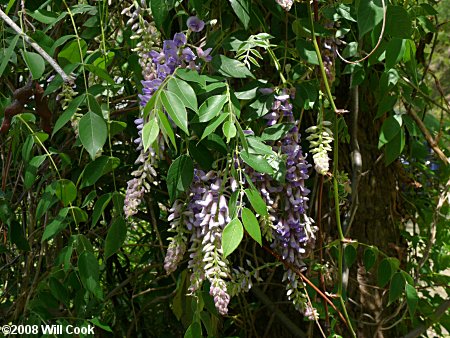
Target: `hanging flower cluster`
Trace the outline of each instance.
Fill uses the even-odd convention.
[[[331,145],[330,145],[333,141],[333,135],[332,131],[328,128],[332,123],[328,121],[322,121],[322,123],[316,126],[309,127],[306,131],[312,134],[306,138],[310,143],[310,151],[313,155],[313,159],[315,164],[315,169],[319,174],[324,175],[328,174],[329,168],[329,160],[328,152],[332,151]]]
[[[140,15],[146,9],[135,4],[123,11],[132,17],[127,23],[132,25],[132,29],[143,36],[143,41],[137,46],[140,59],[140,63],[143,69],[142,73],[144,78],[142,82],[143,92],[139,96],[141,107],[145,106],[152,96],[158,89],[166,78],[173,73],[178,67],[198,70],[200,66],[194,62],[199,58],[207,62],[211,60],[210,49],[203,51],[200,47],[196,49],[197,55],[187,45],[187,35],[181,32],[174,35],[173,39],[163,41],[162,49],[158,50],[155,46],[158,42],[158,35],[155,31],[154,25],[146,22]],[[132,173],[133,179],[127,182],[127,188],[124,205],[124,211],[127,218],[137,213],[140,204],[145,193],[150,190],[150,183],[156,184],[155,180],[157,175],[155,169],[158,161],[164,150],[164,142],[161,134],[157,139],[158,150],[151,147],[146,151],[143,150],[142,132],[146,121],[142,115],[135,122],[139,137],[134,141],[137,145],[137,149],[140,153],[135,163],[141,166]],[[190,17],[188,21],[188,29],[197,32],[204,28],[204,22],[195,17]],[[131,9],[134,5],[136,9],[132,13]],[[147,47],[153,49],[144,51]]]
[[[193,182],[190,189],[187,206],[177,201],[173,205],[169,219],[171,223],[171,228],[179,234],[189,231],[191,235],[190,241],[191,245],[189,249],[190,255],[188,266],[192,270],[190,292],[194,293],[200,288],[205,278],[211,283],[210,293],[220,314],[227,314],[230,297],[227,291],[227,285],[225,280],[229,275],[228,262],[223,256],[221,238],[223,229],[230,221],[228,206],[228,197],[231,192],[226,187],[235,186],[231,177],[225,182],[214,170],[206,173],[201,170],[195,170]],[[186,248],[186,238],[181,235],[177,235],[172,240],[166,255],[165,268],[167,273],[174,271]]]
[[[276,96],[271,111],[265,117],[269,126],[282,121],[294,124],[292,128],[277,144],[273,145],[273,150],[280,153],[286,157],[286,175],[284,184],[280,184],[267,175],[258,174],[255,183],[260,190],[268,208],[274,228],[274,240],[271,246],[280,253],[283,259],[296,268],[302,269],[304,266],[303,259],[309,252],[314,244],[316,227],[313,226],[313,220],[306,214],[309,190],[305,186],[305,180],[309,179],[308,170],[311,165],[307,163],[306,158],[303,154],[300,144],[300,137],[297,124],[292,111],[293,107],[289,101],[296,93],[292,90],[284,90],[280,95]],[[287,283],[287,295],[298,310],[304,311],[307,301],[301,289],[296,272],[288,268],[283,278]]]

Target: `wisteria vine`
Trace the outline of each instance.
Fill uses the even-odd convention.
[[[285,261],[297,269],[302,269],[306,266],[303,260],[310,252],[314,245],[316,228],[313,221],[307,214],[309,189],[305,185],[310,167],[300,145],[299,123],[294,116],[291,100],[295,95],[295,89],[283,89],[276,97],[270,112],[264,117],[269,127],[281,122],[292,123],[291,130],[279,141],[272,144],[272,150],[285,160],[286,170],[283,181],[268,174],[262,174],[248,167],[246,171],[251,181],[230,174],[233,161],[225,161],[227,167],[222,170],[216,168],[207,172],[195,167],[193,181],[185,193],[186,199],[176,199],[169,211],[168,220],[170,224],[171,237],[164,263],[164,268],[168,274],[173,273],[188,253],[187,266],[190,272],[190,284],[187,291],[194,294],[201,289],[204,282],[208,281],[210,285],[209,291],[220,314],[227,315],[230,297],[240,291],[248,291],[252,285],[252,280],[261,281],[259,274],[242,268],[231,268],[230,261],[224,256],[222,238],[224,229],[234,216],[230,215],[229,205],[232,194],[236,192],[241,197],[232,203],[237,203],[237,217],[242,217],[240,211],[244,207],[243,190],[252,186],[260,190],[270,216],[261,222],[266,225],[265,238],[272,242],[271,247],[278,252]],[[148,35],[142,40],[147,43],[139,45],[140,63],[143,69],[143,90],[139,97],[141,107],[145,107],[154,94],[158,91],[168,77],[173,75],[177,68],[186,68],[196,72],[200,71],[198,60],[211,61],[211,48],[204,50],[200,47],[191,48],[187,42],[190,33],[198,33],[204,29],[205,23],[196,17],[190,17],[187,22],[189,31],[176,33],[172,39],[159,42],[151,24],[136,24],[136,19],[130,21],[141,35],[146,33],[142,28],[148,27]],[[137,211],[145,193],[149,192],[152,183],[157,183],[157,173],[155,169],[165,150],[164,139],[161,133],[151,147],[145,151],[143,146],[142,133],[147,118],[142,113],[135,121],[139,136],[135,141],[139,155],[135,163],[141,166],[131,174],[135,177],[129,181],[126,193],[124,210],[127,217],[134,215]],[[316,311],[308,304],[303,285],[296,272],[288,267],[283,278],[286,282],[287,295],[297,309],[303,311],[306,316],[312,318]],[[243,164],[235,157],[234,166],[240,171]],[[266,88],[263,94],[271,94],[274,89]],[[150,46],[150,50],[142,51],[143,45]],[[267,233],[267,223],[272,230]],[[248,129],[247,134],[255,133]]]

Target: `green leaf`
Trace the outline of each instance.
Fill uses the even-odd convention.
[[[161,94],[161,100],[166,110],[176,125],[188,135],[189,133],[187,126],[187,112],[184,105],[182,101],[175,93],[163,91]]]
[[[52,295],[62,303],[68,306],[70,299],[69,294],[65,286],[55,278],[50,276],[49,281],[49,288]]]
[[[394,273],[391,268],[391,265],[388,259],[383,259],[380,264],[378,268],[378,284],[380,287],[384,287],[389,281],[390,280],[393,273]]]
[[[102,297],[102,290],[99,284],[99,265],[97,259],[93,253],[89,251],[84,251],[79,255],[78,262],[78,270],[80,278],[84,287],[98,298],[100,299],[104,297]]]
[[[172,77],[167,84],[167,89],[175,94],[179,97],[186,107],[191,109],[197,113],[198,108],[197,99],[196,95],[192,87],[186,82],[182,80]]]
[[[251,6],[251,2],[248,0],[230,0],[230,2],[234,12],[242,23],[245,29],[247,30],[249,25],[250,20]]]
[[[103,212],[110,201],[112,197],[112,193],[107,193],[98,198],[94,206],[92,217],[91,229],[93,227],[94,227],[100,218]]]
[[[189,326],[184,335],[184,338],[194,338],[203,337],[201,324],[198,322],[192,322]]]
[[[367,247],[364,252],[364,255],[363,260],[366,271],[369,271],[374,265],[376,261],[378,254],[378,249],[375,247]]]
[[[392,95],[385,95],[381,100],[381,101],[378,106],[377,113],[375,119],[376,119],[380,117],[385,113],[392,110],[394,106],[398,100],[398,96],[396,95],[390,96]]]
[[[104,250],[105,259],[107,259],[117,252],[123,244],[126,238],[127,232],[127,228],[126,223],[123,217],[117,217],[113,222],[108,232],[105,242],[105,252]]]
[[[81,188],[83,188],[95,184],[99,178],[111,171],[119,166],[120,161],[117,157],[100,156],[93,161],[88,164],[83,171],[82,176],[82,181]]]
[[[232,122],[228,120],[226,121],[225,121],[222,127],[224,135],[227,137],[227,143],[229,143],[231,138],[233,138],[236,136],[237,132],[237,130],[233,122]]]
[[[213,161],[214,163],[214,158],[212,154],[204,144],[206,142],[195,143],[197,142],[189,142],[188,146],[190,155],[191,155],[194,160],[199,164],[201,168],[207,171],[209,171],[212,167]]]
[[[309,42],[302,38],[298,38],[296,42],[296,48],[299,54],[300,58],[304,59],[307,63],[315,65],[319,65],[319,63],[317,55],[314,48],[313,44]]]
[[[283,123],[281,124],[277,124],[273,126],[264,129],[264,133],[260,136],[263,141],[276,141],[280,139],[288,133],[294,126],[294,124],[290,123]]]
[[[69,210],[69,214],[72,215],[73,220],[78,224],[78,223],[87,222],[88,218],[86,211],[85,211],[80,208],[76,206],[72,206],[68,208]]]
[[[268,216],[268,213],[266,204],[259,193],[256,189],[252,188],[253,189],[245,189],[245,193],[251,204],[253,208],[259,215],[264,216]]]
[[[389,300],[388,305],[392,304],[395,301],[401,296],[405,287],[405,280],[401,272],[396,272],[392,278],[389,291]]]
[[[83,59],[86,54],[88,48],[87,43],[82,39],[72,41],[65,45],[65,46],[58,55],[58,59],[60,66],[64,67],[69,64],[73,64],[82,63]],[[81,46],[81,55],[80,52],[80,48]],[[80,47],[79,46],[80,43]]]
[[[61,179],[54,183],[55,187],[55,194],[58,198],[63,204],[65,207],[69,204],[74,201],[77,195],[77,190],[74,183],[71,181],[67,179]]]
[[[90,111],[81,118],[79,122],[79,137],[81,142],[84,147],[88,152],[93,160],[98,151],[102,148],[106,141],[107,137],[107,126],[105,120],[101,117],[94,113]]]
[[[405,41],[407,40],[397,38],[393,38],[392,40],[388,42],[386,49],[386,62],[385,64],[387,69],[393,68],[395,65],[403,59],[405,51]]]
[[[389,281],[393,275],[397,270],[399,267],[400,263],[397,258],[389,257],[382,260],[378,268],[378,284],[380,287],[384,287]]]
[[[201,140],[203,139],[215,131],[217,128],[229,115],[228,113],[221,113],[221,114],[213,119],[205,129],[202,135]]]
[[[162,132],[165,137],[169,137],[170,140],[176,151],[177,147],[175,137],[172,127],[167,117],[163,111],[159,109],[157,112],[158,114],[159,123]]]
[[[179,68],[181,69],[177,69],[175,74],[180,78],[186,81],[198,83],[203,87],[206,85],[206,81],[204,76],[199,75],[197,71],[193,71],[185,68]]]
[[[112,333],[113,331],[110,326],[107,325],[100,322],[101,321],[97,318],[92,318],[94,319],[87,320],[90,322],[101,329]]]
[[[10,61],[15,48],[18,40],[20,37],[21,36],[17,34],[11,41],[3,56],[3,59],[0,65],[0,77],[1,77],[9,61]]]
[[[344,253],[345,263],[347,267],[351,267],[352,265],[356,260],[357,256],[357,252],[355,247],[354,244],[349,244],[345,246]]]
[[[187,155],[180,155],[171,165],[168,171],[167,176],[167,186],[170,199],[173,202],[180,194],[188,189],[192,181],[194,173],[193,160]]]
[[[22,147],[22,158],[26,163],[30,161],[30,158],[32,154],[32,150],[34,143],[34,139],[32,134],[28,135]]]
[[[85,99],[85,95],[80,95],[75,98],[71,101],[62,115],[57,120],[53,129],[52,135],[53,135],[67,123],[71,119],[73,115],[77,110],[79,106],[83,103]]]
[[[206,122],[217,116],[227,101],[227,96],[225,95],[215,95],[208,98],[208,99],[203,102],[199,109],[199,121],[202,122]]]
[[[223,231],[222,238],[222,249],[224,258],[233,252],[239,245],[242,240],[244,232],[242,224],[239,219],[235,218],[228,224],[226,226]]]
[[[240,156],[244,162],[250,166],[257,171],[263,173],[273,174],[273,169],[270,165],[268,161],[262,156],[258,155],[252,155],[245,151],[240,152]]]
[[[64,208],[60,210],[58,214],[53,221],[46,226],[44,232],[42,236],[41,242],[43,242],[53,237],[65,228],[66,228],[68,224],[66,220],[66,217],[68,213],[69,209],[68,208]]]
[[[253,239],[262,247],[261,230],[259,224],[259,223],[256,217],[250,209],[243,207],[242,212],[241,218],[244,226],[246,230]]]
[[[376,25],[382,21],[383,17],[383,9],[380,0],[360,0],[357,10],[357,20],[359,31],[359,38],[363,37],[366,33],[374,30]]]
[[[412,30],[412,22],[410,17],[406,9],[402,6],[398,6],[388,5],[387,7],[385,32],[393,37],[402,38],[410,38]]]
[[[378,148],[380,148],[387,143],[394,139],[396,135],[400,132],[401,128],[401,124],[399,123],[399,119],[394,117],[395,116],[391,116],[384,121],[380,132]]]
[[[25,172],[24,185],[26,189],[28,189],[34,184],[37,174],[38,169],[45,159],[47,155],[40,155],[32,158],[26,167]]]
[[[358,51],[358,42],[351,42],[347,44],[342,53],[342,56],[345,58],[350,58],[357,55]]]
[[[213,58],[211,63],[216,70],[221,74],[227,77],[236,78],[243,78],[250,77],[254,78],[253,74],[249,70],[245,65],[245,64],[237,60],[231,59],[223,55],[217,55]]]
[[[251,154],[264,155],[272,156],[275,154],[271,146],[267,145],[259,140],[253,136],[248,136],[247,139],[249,146],[249,150],[247,151]]]
[[[415,287],[409,284],[405,284],[405,291],[407,304],[408,308],[411,318],[413,318],[416,310],[419,298],[416,290]]]
[[[45,64],[44,60],[41,55],[38,54],[33,52],[23,51],[23,53],[24,59],[32,75],[33,79],[39,79],[43,74],[45,70]]]
[[[169,10],[171,9],[169,6],[169,1],[165,0],[152,0],[150,3],[153,18],[158,29],[162,31],[164,31],[163,26],[164,21],[168,18]]]
[[[159,128],[158,121],[156,118],[152,118],[144,125],[142,133],[142,138],[144,149],[144,151],[148,151],[147,150],[156,140],[159,134],[160,129]]]
[[[401,154],[404,148],[405,144],[405,133],[403,127],[398,134],[388,143],[385,146],[385,162],[386,166],[390,164],[398,158]]]

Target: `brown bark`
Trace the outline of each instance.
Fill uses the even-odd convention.
[[[383,150],[377,147],[381,123],[374,120],[377,108],[377,104],[372,94],[363,87],[360,91],[360,111],[358,121],[357,135],[359,143],[362,161],[362,173],[359,180],[358,193],[359,204],[350,230],[349,237],[359,242],[375,246],[390,256],[395,257],[402,261],[402,244],[398,227],[398,221],[401,216],[401,212],[399,200],[400,173],[402,169],[397,161],[386,167],[383,155]],[[384,289],[377,286],[377,264],[368,271],[364,267],[363,260],[364,247],[360,246],[358,260],[350,270],[350,277],[348,285],[348,295],[353,302],[348,302],[352,316],[357,321],[356,328],[358,337],[365,338],[386,338],[395,336],[395,331],[381,330],[381,326],[388,326],[391,322],[385,324],[385,319],[395,311],[395,305],[387,306],[387,294]],[[351,163],[344,163],[346,172],[351,172]],[[349,158],[350,149],[346,149],[348,155],[339,158]]]

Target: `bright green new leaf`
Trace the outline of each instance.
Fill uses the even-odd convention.
[[[243,224],[246,230],[249,234],[256,242],[262,246],[261,231],[259,224],[259,223],[256,217],[250,209],[244,207],[242,210],[242,214],[241,216]]]
[[[418,295],[417,291],[414,286],[410,285],[411,284],[406,284],[405,287],[405,291],[408,308],[411,318],[413,317],[416,310],[419,298]]]
[[[262,156],[258,155],[252,155],[245,151],[244,151],[240,153],[240,156],[244,162],[250,166],[257,171],[263,173],[273,174],[273,169],[270,165],[268,161]]]
[[[201,140],[203,139],[215,131],[219,125],[221,125],[225,119],[230,115],[226,113],[221,113],[221,114],[212,120],[205,129],[202,135]]]
[[[245,193],[255,211],[260,215],[263,216],[268,216],[268,213],[266,204],[256,189],[252,188],[253,189],[245,189]]]
[[[173,77],[167,82],[167,87],[168,91],[172,92],[178,96],[184,104],[186,108],[187,107],[191,109],[197,113],[198,108],[197,99],[196,95],[192,87],[186,82],[177,78]]]
[[[161,100],[167,112],[177,126],[182,130],[189,136],[189,131],[187,127],[187,112],[185,107],[181,99],[175,94],[171,92],[163,91],[161,94]]]
[[[244,232],[242,224],[239,219],[235,218],[228,224],[226,226],[223,231],[222,238],[222,248],[224,257],[226,257],[234,251],[239,245],[242,240]]]
[[[225,95],[215,95],[208,98],[208,99],[203,102],[199,109],[199,121],[202,122],[206,122],[212,119],[218,115],[227,101],[227,96]]]
[[[145,152],[148,148],[154,143],[157,138],[159,134],[160,129],[159,128],[158,121],[156,118],[152,118],[144,125],[142,133],[142,140]]]
[[[233,138],[236,136],[237,130],[233,122],[229,121],[225,121],[222,127],[224,135],[227,137],[227,143],[229,143],[231,138]]]

